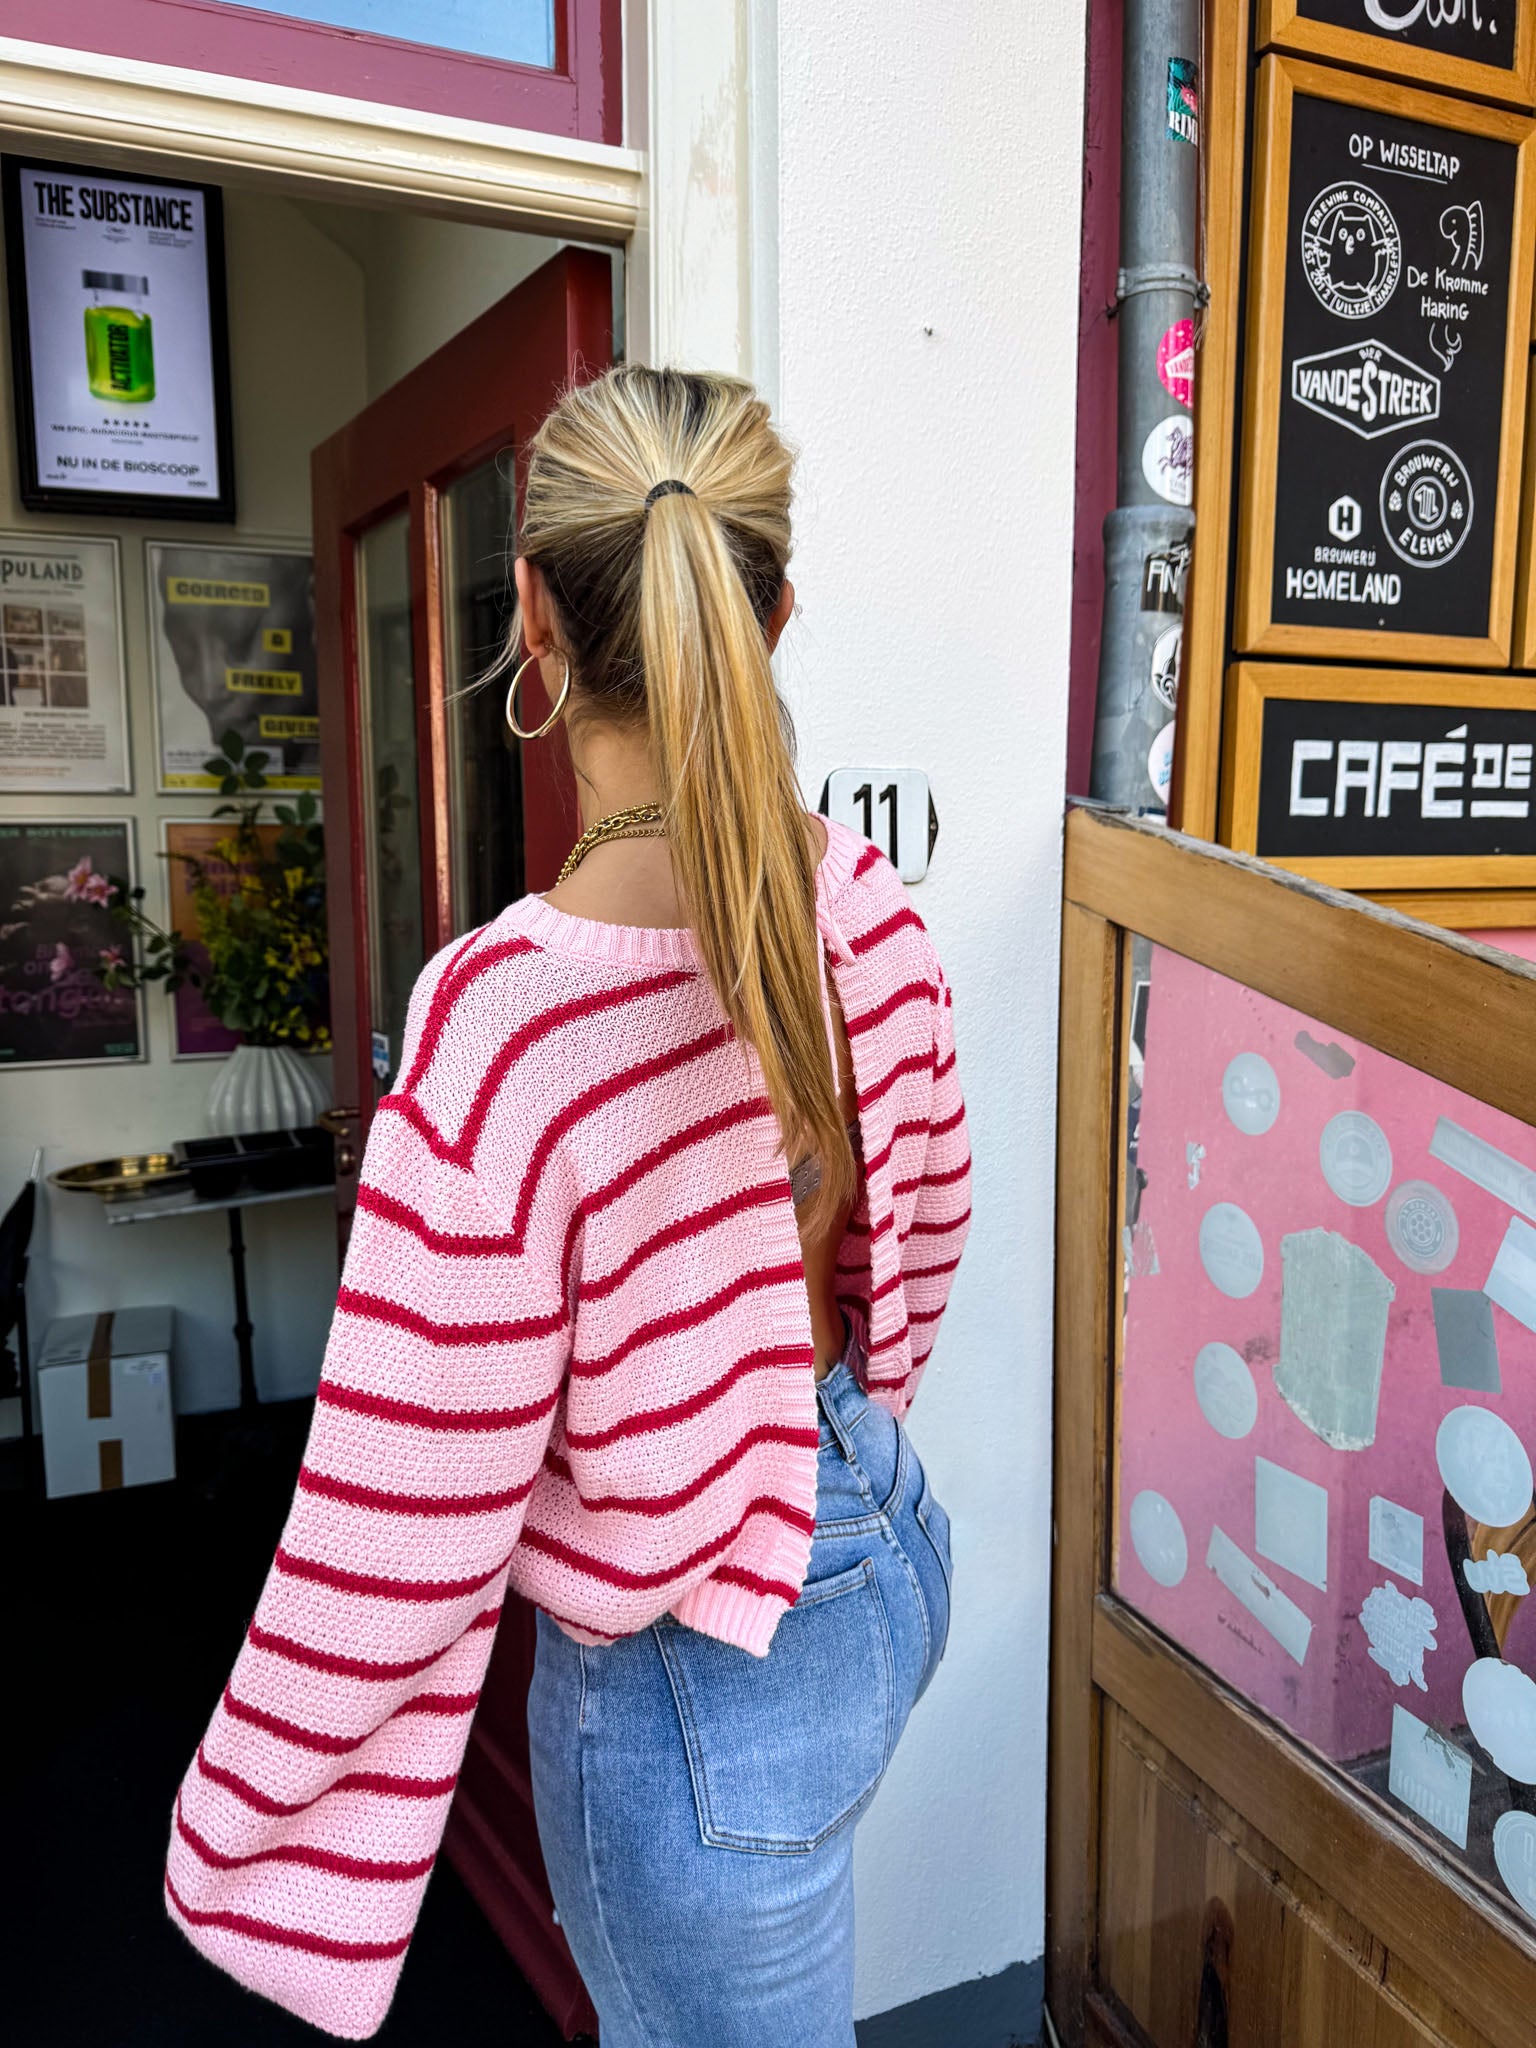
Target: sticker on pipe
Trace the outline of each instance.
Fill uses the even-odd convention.
[[[1178,692],[1183,628],[1182,621],[1165,629],[1154,643],[1151,659],[1150,682],[1155,698],[1171,711],[1176,705]]]
[[[1264,1262],[1263,1244],[1256,1226],[1244,1210],[1232,1203],[1220,1202],[1206,1211],[1199,1228],[1199,1258],[1210,1281],[1229,1299],[1245,1299],[1255,1292],[1263,1278]]]
[[[1159,803],[1166,807],[1171,787],[1175,733],[1175,721],[1170,721],[1163,726],[1154,739],[1148,754],[1147,768],[1150,783]]]
[[[1195,353],[1193,320],[1183,317],[1168,327],[1160,338],[1157,349],[1157,369],[1159,378],[1168,394],[1181,406],[1192,406]]]
[[[1465,1405],[1451,1410],[1440,1423],[1435,1446],[1436,1464],[1445,1487],[1466,1515],[1493,1528],[1505,1528],[1525,1517],[1533,1503],[1533,1475],[1530,1459],[1517,1434],[1500,1416],[1477,1406]]]
[[[1280,1107],[1280,1087],[1274,1068],[1261,1054],[1244,1051],[1233,1058],[1224,1071],[1222,1085],[1223,1106],[1229,1119],[1238,1130],[1246,1135],[1257,1136],[1267,1133],[1276,1121]]]
[[[1334,1116],[1323,1129],[1319,1143],[1319,1157],[1323,1177],[1334,1194],[1352,1207],[1372,1206],[1386,1194],[1392,1178],[1392,1154],[1386,1135],[1370,1116],[1359,1110],[1346,1110]]]
[[[1258,1416],[1258,1396],[1256,1384],[1247,1363],[1233,1347],[1218,1341],[1202,1346],[1195,1359],[1194,1375],[1196,1398],[1204,1418],[1217,1433],[1228,1440],[1241,1440],[1253,1430]]]
[[[1134,1498],[1130,1512],[1130,1534],[1136,1556],[1149,1577],[1164,1588],[1174,1588],[1184,1579],[1188,1562],[1187,1542],[1180,1518],[1171,1503],[1156,1490],[1144,1490]]]
[[[1147,484],[1157,495],[1170,504],[1186,508],[1192,501],[1193,449],[1192,421],[1189,415],[1170,415],[1155,425],[1147,435],[1142,452],[1142,468]]]

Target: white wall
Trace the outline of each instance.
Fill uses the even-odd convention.
[[[974,1226],[911,1433],[953,1518],[957,1582],[950,1650],[857,1840],[857,2011],[877,2012],[1042,1953],[1055,1089],[1059,867],[1067,700],[1083,27],[1081,7],[1001,7],[977,0],[938,10],[917,0],[779,0],[777,248],[752,257],[762,290],[777,260],[778,406],[801,455],[794,576],[804,613],[786,636],[783,675],[801,734],[803,784],[811,800],[835,766],[898,761],[928,770],[942,826],[932,870],[913,896],[951,976],[975,1159]]]

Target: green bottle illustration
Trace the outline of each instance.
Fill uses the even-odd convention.
[[[138,303],[149,296],[149,278],[141,275],[84,271],[81,282],[93,295],[93,302],[85,308],[84,321],[89,388],[95,397],[124,403],[143,403],[155,398],[152,323],[149,313]]]

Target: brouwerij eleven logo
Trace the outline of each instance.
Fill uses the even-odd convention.
[[[1301,246],[1303,268],[1315,296],[1326,309],[1340,318],[1354,320],[1373,316],[1387,303],[1396,287],[1402,264],[1402,239],[1390,207],[1370,188],[1347,179],[1329,186],[1314,198],[1302,219]]]
[[[1440,413],[1441,380],[1383,343],[1362,341],[1292,362],[1291,395],[1296,402],[1368,440],[1391,432],[1404,425],[1434,420]]]

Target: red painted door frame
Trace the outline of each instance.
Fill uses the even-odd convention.
[[[555,64],[549,70],[281,16],[255,7],[217,4],[217,0],[6,0],[0,21],[7,36],[81,50],[611,144],[623,142],[622,0],[555,0]]]
[[[429,956],[453,937],[441,497],[453,481],[500,450],[512,451],[520,513],[530,436],[568,382],[598,374],[611,361],[611,269],[608,257],[589,250],[564,249],[318,447],[312,456],[317,657],[329,892],[336,1100],[360,1110],[356,1153],[372,1110],[364,806],[371,783],[361,751],[355,570],[359,540],[382,519],[407,508],[420,793],[424,955]],[[596,2030],[595,2016],[558,1927],[540,1853],[529,1778],[526,1701],[533,1660],[533,1609],[509,1593],[445,1837],[445,1850],[534,1989],[568,2034]],[[545,741],[524,754],[525,871],[530,889],[550,886],[571,838],[576,811],[567,755]],[[355,1200],[355,1176],[338,1177],[338,1211]],[[536,720],[543,700],[536,686],[523,694],[523,717]]]

